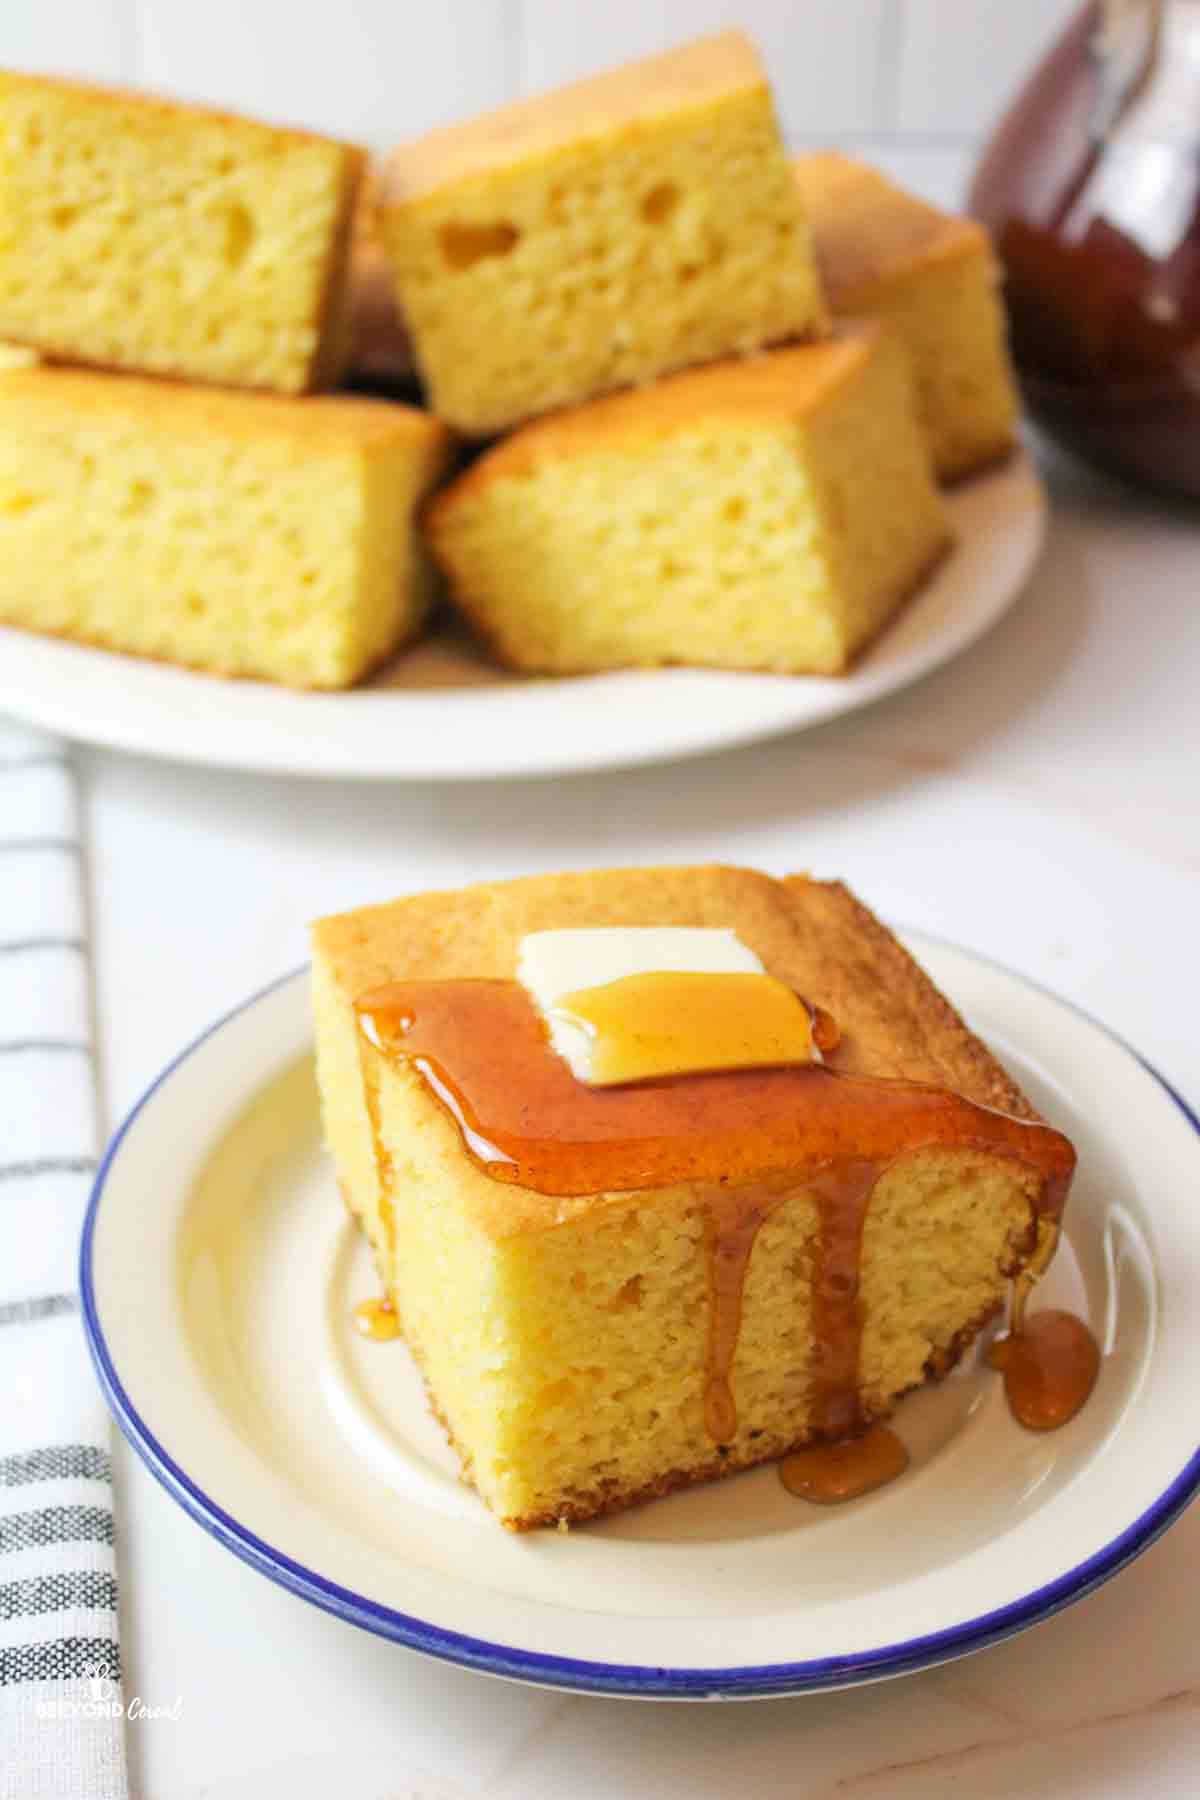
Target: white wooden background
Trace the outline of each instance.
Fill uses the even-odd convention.
[[[0,0],[0,65],[127,82],[353,137],[379,150],[431,126],[734,22],[750,30],[767,58],[785,130],[793,143],[836,142],[861,150],[931,197],[951,202],[957,197],[981,137],[1023,74],[1074,10],[1078,0]]]

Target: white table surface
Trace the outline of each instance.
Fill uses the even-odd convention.
[[[1140,499],[1051,463],[1055,507],[1047,552],[1027,593],[989,638],[950,667],[862,715],[757,748],[648,771],[556,781],[437,788],[313,783],[208,772],[83,750],[105,1104],[114,1125],[165,1060],[223,1010],[305,957],[304,923],[315,915],[413,889],[577,865],[721,858],[843,876],[884,916],[969,944],[1067,994],[1140,1047],[1194,1103],[1200,1102],[1200,809],[1200,510]],[[183,1700],[179,1718],[129,1725],[135,1792],[148,1800],[311,1800],[333,1794],[380,1800],[769,1796],[905,1800],[1038,1794],[1045,1800],[1195,1796],[1200,1745],[1200,1636],[1195,1627],[1200,1508],[1099,1593],[1014,1641],[939,1670],[841,1694],[724,1706],[651,1704],[538,1692],[437,1664],[330,1619],[252,1573],[191,1524],[122,1445],[116,1460],[127,1689],[154,1707]]]

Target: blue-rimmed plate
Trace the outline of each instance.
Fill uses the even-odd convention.
[[[289,977],[219,1023],[165,1071],[117,1135],[98,1178],[83,1242],[82,1279],[86,1325],[101,1379],[122,1429],[162,1483],[207,1531],[272,1578],[334,1614],[422,1651],[499,1675],[568,1688],[656,1697],[773,1695],[850,1684],[922,1667],[997,1641],[1080,1597],[1144,1548],[1189,1501],[1200,1479],[1193,1376],[1200,1350],[1200,1128],[1171,1090],[1120,1043],[1065,1003],[962,951],[914,938],[915,951],[1047,1114],[1075,1138],[1082,1158],[1064,1245],[1039,1298],[1086,1314],[1105,1350],[1099,1385],[1084,1413],[1056,1435],[1026,1434],[1009,1419],[996,1378],[977,1362],[901,1407],[897,1422],[912,1451],[912,1469],[893,1486],[840,1509],[810,1509],[786,1495],[770,1468],[670,1498],[570,1534],[507,1535],[461,1484],[403,1345],[365,1343],[351,1330],[351,1307],[375,1288],[366,1251],[344,1214],[320,1142],[304,976]]]

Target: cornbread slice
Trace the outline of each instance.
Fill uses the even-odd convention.
[[[898,188],[877,171],[834,151],[801,156],[794,165],[797,184],[812,227],[814,244],[828,302],[836,317],[871,317],[890,323],[908,350],[915,381],[917,408],[938,476],[948,480],[967,475],[1003,456],[1014,444],[1019,401],[1008,355],[998,269],[988,235],[977,222],[942,212]]]
[[[886,1414],[899,1394],[948,1367],[1005,1298],[1006,1278],[1047,1247],[1045,1169],[985,1146],[989,1130],[1046,1143],[1065,1183],[1074,1159],[903,949],[842,885],[716,866],[624,870],[542,877],[404,899],[319,921],[313,929],[313,992],[324,1125],[345,1200],[370,1239],[382,1281],[468,1478],[504,1524],[516,1529],[591,1516],[781,1455],[818,1431],[821,1363],[818,1306],[829,1294],[821,1180],[758,1161],[762,1111],[740,1122],[728,1144],[728,1179],[718,1187],[666,1180],[633,1191],[541,1192],[474,1158],[450,1110],[410,1059],[379,1053],[359,1027],[354,1003],[391,981],[512,980],[524,935],[556,928],[659,925],[732,928],[771,973],[831,1013],[841,1029],[841,1044],[809,1078],[859,1088],[879,1093],[908,1098],[907,1082],[953,1088],[984,1128],[934,1145],[915,1136],[877,1179],[862,1228],[857,1295],[846,1289],[860,1338],[850,1372],[863,1418]],[[777,1201],[753,1239],[730,1369],[736,1431],[719,1445],[709,1433],[706,1410],[717,1308],[720,1219],[749,1172],[775,1180]],[[490,1048],[473,1035],[474,1054],[506,1059],[515,1110],[540,1116],[514,1039]],[[700,1117],[713,1118],[736,1075],[686,1077]],[[832,1159],[866,1153],[853,1131],[827,1146]],[[659,1169],[670,1173],[675,1144],[653,1146]],[[439,1065],[443,1094],[463,1071]],[[802,1129],[806,1104],[802,1092],[791,1110]],[[613,1089],[599,1103],[626,1103]]]
[[[344,295],[348,235],[365,156],[353,146],[200,108],[66,81],[0,71],[0,335],[68,361],[293,393],[334,383],[348,353]]]
[[[344,687],[355,681],[417,629],[426,610],[431,578],[415,526],[415,508],[450,460],[449,433],[426,413],[383,401],[336,396],[300,399],[199,388],[77,370],[41,367],[6,371],[0,383],[0,622],[231,675],[257,676],[301,687]]]
[[[705,360],[824,330],[825,314],[805,224],[760,61],[741,33],[727,32],[421,138],[395,151],[384,168],[381,191],[381,232],[433,409],[465,434],[491,435],[533,415]]]
[[[489,450],[435,500],[426,515],[430,542],[459,602],[504,661],[518,668],[562,672],[669,663],[836,674],[876,634],[948,544],[947,521],[914,416],[903,352],[880,330],[868,327],[833,340],[679,374],[650,389],[619,395],[536,422]]]

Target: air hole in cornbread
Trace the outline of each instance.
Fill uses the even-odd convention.
[[[519,242],[520,232],[510,222],[500,222],[489,225],[448,224],[441,231],[441,244],[444,260],[451,269],[464,270],[486,259],[507,255]]]
[[[227,266],[234,269],[244,260],[256,235],[256,228],[251,215],[243,205],[234,201],[223,209],[224,255]]]
[[[674,212],[679,202],[680,196],[679,189],[672,183],[660,183],[649,191],[642,202],[642,213],[647,220],[654,223],[665,222]]]
[[[802,212],[763,70],[751,45],[738,32],[727,32],[411,141],[393,153],[380,183],[380,230],[434,412],[468,436],[490,437],[532,417],[655,379],[668,372],[828,329]],[[563,278],[599,256],[611,285],[585,290],[569,334],[548,356],[543,313],[557,314]],[[677,266],[685,261],[695,272],[682,288]],[[714,251],[708,240],[717,232],[725,243]]]
[[[0,258],[0,336],[29,344],[61,362],[293,393],[333,384],[345,357],[339,299],[347,229],[366,156],[353,146],[130,92],[0,70],[0,134],[5,142],[3,254]]]

